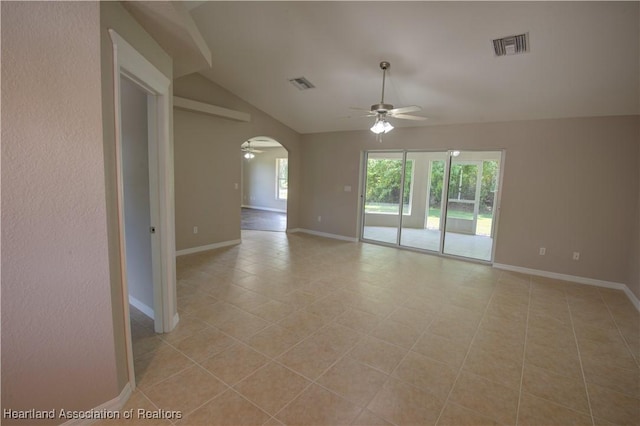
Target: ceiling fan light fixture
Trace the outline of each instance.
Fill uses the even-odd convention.
[[[374,124],[370,129],[372,132],[376,134],[387,133],[393,129],[394,127],[384,117],[378,117],[375,122]]]
[[[244,154],[244,158],[248,160],[253,159],[255,156],[256,155],[251,152],[247,152]]]
[[[373,133],[378,134],[385,132],[385,121],[380,119],[381,118],[377,118],[374,124],[370,129]]]

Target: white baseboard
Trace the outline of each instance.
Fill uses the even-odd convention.
[[[76,413],[87,414],[87,411],[96,415],[99,416],[104,413],[115,413],[122,409],[132,394],[130,383],[127,383],[119,395],[111,400],[104,403],[99,406],[89,410],[83,410],[79,411],[73,410],[68,410]],[[103,419],[99,418],[91,419],[82,418],[84,419],[71,419],[63,423],[62,426],[90,425]]]
[[[275,212],[283,213],[287,213],[287,209],[279,209],[266,207],[249,205],[243,205],[240,207],[258,210],[268,211]]]
[[[606,288],[621,290],[623,291],[639,312],[640,310],[640,301],[636,295],[632,292],[626,284],[570,275],[522,267],[504,264],[494,263],[493,267],[500,269],[532,275],[555,279],[588,285]]]
[[[233,240],[217,243],[196,247],[180,250],[176,252],[176,256],[179,256],[196,253],[210,250],[230,246],[240,244],[242,240],[238,239],[237,240]]]
[[[176,312],[173,318],[172,326],[171,330],[174,330],[175,328],[178,324],[180,319],[179,320],[179,316],[178,312]]]
[[[286,231],[292,233],[299,232],[317,236],[345,241],[354,242],[358,242],[358,238],[349,237],[341,235],[333,234],[310,230],[302,228],[294,228]]]
[[[129,296],[129,303],[139,310],[147,316],[152,319],[155,317],[153,308],[150,307],[136,298],[130,295]]]

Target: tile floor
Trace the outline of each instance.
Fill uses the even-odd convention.
[[[181,425],[486,425],[606,425],[640,424],[640,316],[622,292],[500,271],[487,266],[367,244],[348,243],[301,234],[243,231],[241,245],[178,258],[178,304],[181,321],[174,333],[154,335],[150,320],[137,311],[132,314],[137,389],[125,407],[182,411]],[[146,420],[143,424],[171,424],[162,420]]]

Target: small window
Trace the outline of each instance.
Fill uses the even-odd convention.
[[[276,158],[276,200],[286,200],[288,195],[288,158]]]

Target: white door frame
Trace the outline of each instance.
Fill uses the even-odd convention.
[[[122,291],[125,322],[125,339],[127,350],[129,382],[135,390],[135,380],[129,311],[124,218],[124,199],[122,154],[121,101],[120,82],[123,75],[145,90],[148,94],[149,161],[150,175],[154,175],[157,179],[150,180],[151,192],[151,215],[158,239],[159,253],[154,253],[160,264],[154,275],[154,301],[155,331],[161,333],[170,331],[177,325],[178,319],[176,299],[175,232],[174,216],[173,153],[169,128],[171,105],[170,80],[112,29],[108,29],[113,45],[115,123],[118,214]]]

